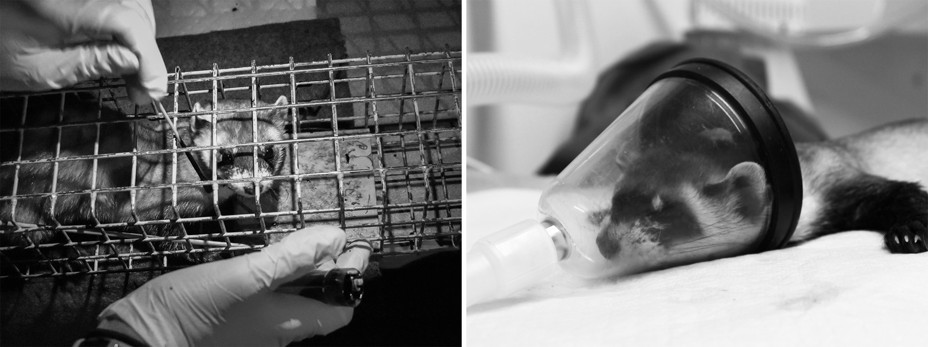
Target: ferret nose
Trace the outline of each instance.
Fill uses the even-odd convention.
[[[255,192],[254,187],[252,184],[247,184],[242,187],[244,192],[249,195],[254,195]]]
[[[610,225],[600,231],[595,240],[600,253],[607,259],[613,259],[619,252],[621,247],[614,227]]]

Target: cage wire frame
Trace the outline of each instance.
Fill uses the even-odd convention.
[[[33,277],[169,269],[190,265],[171,256],[204,253],[228,254],[258,250],[296,230],[315,224],[337,225],[347,232],[349,240],[364,239],[372,243],[374,257],[399,256],[460,247],[462,198],[461,107],[461,51],[445,51],[388,55],[334,59],[330,53],[325,61],[295,62],[292,56],[287,63],[226,68],[214,64],[210,70],[184,71],[178,66],[169,77],[169,93],[160,104],[168,107],[167,119],[153,105],[136,105],[129,102],[121,79],[102,79],[63,90],[35,93],[0,93],[0,102],[20,99],[23,106],[18,115],[5,115],[0,135],[19,140],[12,160],[0,162],[0,169],[14,172],[0,200],[10,211],[0,215],[0,262],[4,262],[0,277]],[[218,145],[214,131],[209,146],[182,146],[175,137],[167,149],[138,150],[137,127],[146,122],[169,122],[175,128],[179,119],[205,115],[215,130],[218,111],[192,112],[194,98],[205,95],[214,105],[236,93],[247,94],[251,105],[234,111],[252,114],[252,140],[239,144]],[[286,169],[264,178],[221,179],[217,176],[216,151],[236,147],[252,148],[253,170],[258,170],[258,149],[263,145],[287,149]],[[126,115],[123,119],[105,120],[98,114],[95,120],[68,121],[64,115],[67,93],[92,93],[100,107],[111,107]],[[135,198],[141,190],[171,191],[172,218],[146,220],[139,217]],[[138,159],[147,155],[170,155],[171,182],[152,186],[137,186]],[[90,219],[83,224],[63,225],[55,219],[56,201],[65,195],[89,195]],[[92,161],[91,189],[58,191],[59,167],[66,161]],[[98,195],[129,192],[132,222],[106,222],[98,219]],[[279,141],[258,141],[257,112],[277,109],[286,110],[289,137]],[[132,167],[129,186],[96,187],[100,160],[130,157]],[[95,131],[93,154],[62,156],[62,134],[68,127],[89,127]],[[101,154],[101,125],[127,122],[134,130],[129,134],[109,134],[105,136],[132,136],[132,151]],[[210,167],[205,168],[206,181],[178,182],[178,163],[194,150],[212,153]],[[203,188],[211,200],[208,215],[185,217],[178,213],[178,189]],[[26,182],[19,174],[25,165],[52,164],[51,191],[23,194],[17,192]],[[39,129],[55,132],[55,157],[23,159],[27,132]],[[60,95],[57,122],[50,124],[28,124],[30,97]],[[235,213],[222,212],[219,185],[241,182],[252,183],[255,197],[243,199]],[[259,186],[260,181],[285,181],[291,208],[266,210]],[[17,220],[17,203],[25,199],[47,199],[49,222]],[[310,172],[305,171],[308,160],[301,148],[328,148],[332,162]],[[180,235],[166,236],[146,233],[144,226],[167,225],[181,229]],[[262,95],[286,95],[287,105],[260,105]],[[314,194],[327,190],[335,196],[335,204],[317,204]],[[219,232],[199,233],[187,229],[206,223],[218,224]],[[327,91],[328,98],[299,97],[306,88]],[[233,242],[232,237],[261,236],[261,242],[250,244]],[[36,232],[52,232],[55,238],[34,242]],[[160,242],[184,245],[173,250],[155,246]],[[324,183],[307,186],[314,179]]]

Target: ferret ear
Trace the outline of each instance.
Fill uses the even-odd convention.
[[[211,116],[208,114],[202,114],[194,116],[188,118],[188,125],[192,131],[199,131],[206,128],[210,126],[211,122],[210,121]],[[212,103],[206,102],[202,104],[198,102],[193,105],[192,112],[204,112],[212,110]]]
[[[274,109],[276,117],[272,117],[272,121],[279,127],[285,127],[287,120],[286,116],[289,114],[289,109]],[[282,95],[275,101],[274,106],[285,106],[290,104],[286,96]]]
[[[274,105],[277,106],[281,106],[290,104],[289,103],[287,97],[283,95],[281,95],[277,100]]]
[[[729,198],[737,201],[737,209],[743,216],[758,216],[763,210],[767,202],[767,196],[768,186],[764,169],[762,166],[754,162],[742,162],[732,167],[726,176],[720,184],[725,187],[725,193],[731,195]]]

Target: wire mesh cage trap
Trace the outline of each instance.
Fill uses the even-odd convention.
[[[175,268],[259,249],[298,229],[317,224],[336,225],[347,231],[349,240],[367,239],[378,257],[415,254],[425,251],[459,247],[461,234],[461,52],[435,52],[325,60],[252,66],[186,71],[178,67],[169,77],[169,95],[158,104],[136,105],[129,101],[120,80],[102,80],[55,92],[2,94],[0,186],[0,277],[30,277]]]

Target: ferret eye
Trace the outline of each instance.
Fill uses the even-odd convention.
[[[273,158],[275,153],[273,147],[269,146],[265,147],[265,148],[263,157],[269,160]]]
[[[231,152],[227,150],[222,150],[218,152],[219,156],[217,164],[217,165],[222,166],[232,165],[233,163],[233,156]]]

